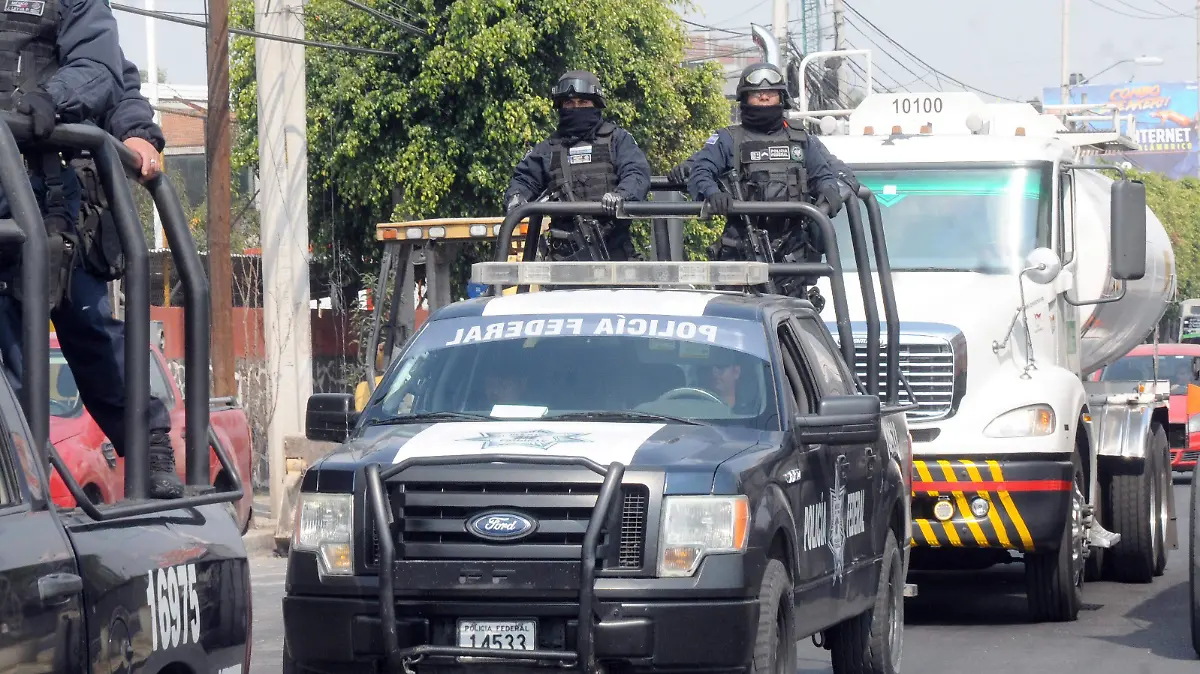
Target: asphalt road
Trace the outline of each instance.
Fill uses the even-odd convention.
[[[1092,582],[1085,587],[1085,605],[1077,623],[1031,624],[1027,621],[1021,564],[1014,564],[980,574],[959,575],[943,574],[914,578],[921,590],[918,597],[907,600],[903,672],[929,673],[969,671],[973,674],[1010,674],[1014,672],[1054,672],[1058,674],[1196,674],[1200,667],[1189,638],[1186,532],[1189,484],[1176,482],[1175,493],[1182,549],[1170,551],[1166,574],[1147,586]],[[261,556],[253,560],[254,640],[251,674],[279,674],[281,665],[282,633],[280,606],[283,589],[285,559]],[[827,653],[806,641],[800,643],[798,674],[823,674],[831,672]]]

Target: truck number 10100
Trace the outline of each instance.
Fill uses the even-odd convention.
[[[922,113],[941,113],[943,110],[943,99],[939,97],[920,96],[909,98],[898,98],[893,100],[894,112],[903,114]]]

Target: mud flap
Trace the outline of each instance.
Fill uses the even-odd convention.
[[[1165,544],[1169,550],[1179,550],[1179,543],[1176,501],[1173,490],[1173,476],[1170,468],[1168,465],[1167,470],[1168,475],[1167,480],[1167,492],[1162,496],[1167,500],[1168,506],[1168,521],[1167,528],[1165,533],[1166,537]]]

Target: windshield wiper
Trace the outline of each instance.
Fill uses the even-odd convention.
[[[487,415],[463,412],[445,411],[401,415],[393,417],[372,420],[366,423],[366,426],[397,425],[430,421],[494,421],[495,418]]]
[[[590,411],[586,412],[577,412],[565,413],[541,417],[541,421],[588,420],[627,420],[650,421],[662,421],[701,426],[712,426],[709,423],[697,420],[658,414],[635,411]]]

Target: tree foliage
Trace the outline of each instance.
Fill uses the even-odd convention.
[[[1137,171],[1130,171],[1130,177],[1145,182],[1148,206],[1162,223],[1170,238],[1174,251],[1178,289],[1178,296],[1180,300],[1200,297],[1200,180],[1188,177],[1175,181],[1161,174]]]
[[[548,92],[560,74],[569,69],[593,69],[608,93],[607,118],[630,130],[659,174],[696,150],[713,129],[728,123],[728,105],[721,94],[722,74],[714,64],[685,65],[686,34],[673,2],[659,0],[365,0],[367,4],[419,27],[409,32],[336,0],[309,0],[304,17],[308,39],[394,51],[403,57],[365,55],[315,48],[307,49],[307,80],[311,240],[318,256],[336,239],[360,273],[378,259],[373,226],[381,220],[499,214],[512,168],[531,146],[551,133],[557,120]],[[239,132],[235,140],[235,169],[257,163],[257,95],[253,38],[235,37],[231,51],[231,87]],[[250,29],[253,23],[253,0],[234,0],[232,24]],[[717,232],[706,222],[704,234],[691,227],[689,242],[711,241]]]

